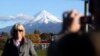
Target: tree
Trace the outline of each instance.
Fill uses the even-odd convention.
[[[39,34],[42,33],[38,30],[34,30],[34,34]]]
[[[25,37],[27,37],[31,40],[32,40],[33,43],[40,43],[41,39],[40,38],[40,34],[27,34],[27,36]]]
[[[42,33],[41,36],[41,40],[48,41],[46,42],[51,42],[52,37],[50,33]]]
[[[4,37],[9,37],[9,36],[7,32],[3,32],[0,34]]]

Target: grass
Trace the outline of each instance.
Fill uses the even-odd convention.
[[[41,50],[43,49],[39,50],[36,51],[38,56],[46,56],[46,49]]]
[[[0,50],[0,56],[1,56],[2,52],[2,50]]]

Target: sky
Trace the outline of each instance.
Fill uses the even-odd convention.
[[[0,28],[4,28],[4,27],[12,25],[17,22],[24,22],[30,20],[30,18],[31,18],[37,13],[43,10],[45,10],[54,15],[55,16],[59,17],[57,18],[62,18],[62,14],[65,10],[66,11],[73,9],[77,10],[83,14],[84,12],[84,1],[78,0],[0,0]]]

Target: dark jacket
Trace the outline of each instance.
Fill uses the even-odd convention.
[[[15,46],[13,42],[13,41],[12,37],[11,39],[8,39],[5,45],[4,50],[2,56],[37,56],[36,52],[35,51],[34,46],[32,42],[33,41],[28,40],[30,39],[25,38],[22,40],[24,40],[22,44],[21,43],[20,47]]]
[[[89,36],[85,34],[79,35],[78,34],[73,34],[73,33],[72,34],[68,34],[62,37],[58,42],[55,42],[56,43],[56,46],[52,47],[51,49],[53,52],[51,52],[49,51],[49,53],[51,53],[51,56],[95,56],[94,48],[93,45],[91,43]],[[53,43],[54,44],[54,43]],[[50,49],[49,50],[50,50]]]

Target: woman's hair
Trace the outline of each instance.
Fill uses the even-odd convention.
[[[18,23],[17,23],[14,25],[13,26],[10,33],[11,33],[11,37],[13,37],[14,39],[16,32],[15,34],[15,30],[18,30],[18,27],[22,27],[21,28],[23,32],[22,36],[23,35],[24,38],[25,36],[25,29],[23,25],[24,24]]]

